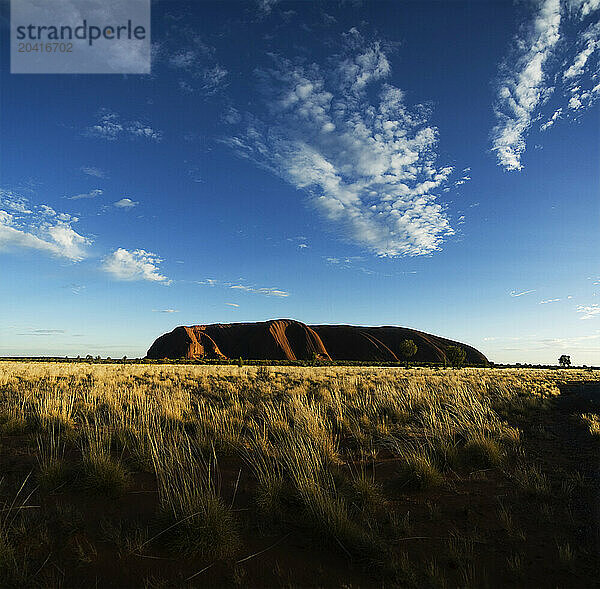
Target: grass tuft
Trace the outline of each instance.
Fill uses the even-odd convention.
[[[99,455],[85,458],[82,465],[83,483],[84,488],[102,494],[110,496],[118,496],[123,494],[129,486],[129,474],[121,462],[113,458],[109,455]]]
[[[494,440],[487,437],[479,437],[468,440],[461,449],[461,460],[464,466],[471,469],[485,469],[500,466],[503,458],[502,450],[499,444]]]

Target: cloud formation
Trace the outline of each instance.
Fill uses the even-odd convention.
[[[194,281],[198,284],[212,287],[219,286],[231,289],[273,297],[279,297],[284,298],[290,296],[290,293],[279,288],[267,287],[258,287],[239,283],[235,283],[217,280],[218,279],[205,279],[201,281]]]
[[[138,205],[140,203],[127,198],[123,198],[113,203],[115,207],[125,209],[129,209],[134,207]]]
[[[52,208],[46,205],[33,205],[25,198],[10,191],[0,189],[0,250],[4,249],[21,248],[40,251],[75,262],[81,261],[88,256],[87,250],[92,240],[78,233],[72,228],[72,224],[77,222],[78,218],[65,213],[58,213]]]
[[[256,288],[245,285],[237,284],[228,287],[232,289],[241,290],[247,292],[262,294],[267,296],[282,297],[288,297],[289,293],[280,289],[264,287]]]
[[[154,129],[147,124],[139,120],[125,121],[118,114],[103,108],[98,115],[98,119],[96,123],[90,126],[85,129],[84,135],[91,137],[95,137],[110,141],[114,141],[118,139],[145,139],[159,142],[162,138],[162,132]]]
[[[312,205],[348,239],[381,256],[411,256],[429,254],[440,249],[444,240],[454,233],[444,206],[438,202],[436,192],[444,186],[453,171],[453,167],[436,165],[438,130],[429,123],[430,113],[423,105],[408,106],[402,90],[386,82],[392,70],[382,43],[367,43],[355,28],[347,34],[344,53],[323,66],[295,62],[273,56],[273,68],[259,72],[268,111],[263,115],[247,114],[243,131],[222,140],[240,155],[251,159],[308,195]]]
[[[70,200],[91,199],[102,195],[104,190],[100,189],[93,189],[87,193],[83,193],[79,194],[69,197],[66,197]]]
[[[600,97],[600,25],[593,15],[600,7],[600,0],[537,0],[533,16],[514,38],[512,48],[501,66],[497,86],[496,102],[494,107],[497,123],[492,132],[492,148],[495,152],[500,166],[509,171],[523,169],[522,157],[526,149],[527,138],[534,123],[542,119],[546,119],[540,126],[541,132],[549,129],[561,118],[571,118],[590,106]],[[550,114],[544,111],[551,98],[563,105],[553,107]]]
[[[176,17],[172,17],[173,24],[161,42],[154,45],[153,52],[153,67],[164,66],[177,74],[177,83],[180,90],[185,93],[201,95],[205,97],[215,95],[228,86],[229,72],[216,60],[214,48],[206,44],[198,33],[190,27],[183,26]]]
[[[507,170],[518,170],[522,168],[521,157],[525,147],[525,134],[531,125],[532,115],[540,103],[548,97],[552,90],[546,86],[546,73],[544,67],[560,37],[559,30],[561,15],[560,0],[544,0],[541,4],[538,12],[527,30],[516,39],[516,43],[519,48],[503,66],[504,74],[499,84],[496,108],[498,123],[493,131],[493,146],[500,164]]]
[[[582,315],[579,319],[589,319],[597,317],[600,317],[600,304],[594,304],[590,305],[579,305],[576,311]]]
[[[99,168],[91,166],[82,166],[80,169],[84,174],[95,177],[103,179],[107,177],[106,173],[102,170]]]
[[[160,273],[159,265],[163,260],[153,253],[140,249],[129,251],[123,248],[119,248],[104,258],[103,265],[103,269],[115,279],[125,281],[133,281],[144,280],[166,284],[171,284],[172,281]]]

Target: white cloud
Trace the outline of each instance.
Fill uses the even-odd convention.
[[[258,287],[239,283],[235,283],[213,279],[205,279],[200,281],[195,281],[196,284],[213,287],[218,286],[241,291],[275,297],[280,297],[284,298],[290,296],[290,293],[279,288],[267,287]]]
[[[598,46],[598,40],[592,38],[587,40],[585,46],[576,56],[571,66],[564,72],[563,77],[565,80],[579,77],[583,72],[587,62]]]
[[[515,290],[514,290],[510,292],[510,296],[513,297],[518,297],[526,295],[537,291],[533,290],[528,290],[519,292]]]
[[[127,209],[132,208],[138,205],[140,203],[127,198],[123,198],[113,203],[115,207]]]
[[[569,0],[569,4],[571,8],[575,11],[579,13],[579,17],[582,19],[586,18],[589,15],[600,8],[600,0]]]
[[[502,65],[498,84],[495,108],[497,121],[492,133],[492,147],[498,158],[499,164],[507,170],[519,170],[523,167],[521,159],[526,148],[526,140],[533,124],[540,119],[547,119],[540,126],[540,131],[545,131],[554,125],[558,119],[576,118],[600,98],[600,23],[590,16],[600,7],[600,0],[566,0],[536,0],[537,9],[528,25],[515,38],[513,48]],[[545,112],[545,106],[553,96],[553,114]],[[555,107],[559,100],[563,105]]]
[[[441,167],[436,164],[438,132],[429,122],[429,111],[421,105],[409,107],[401,90],[383,81],[390,76],[390,65],[380,44],[364,42],[356,31],[350,35],[352,50],[346,48],[344,56],[322,67],[316,64],[302,65],[276,57],[273,70],[259,72],[268,97],[268,121],[248,114],[245,132],[223,140],[240,155],[251,159],[309,195],[312,205],[347,238],[381,256],[411,256],[431,253],[440,249],[443,241],[454,233],[443,205],[439,203],[435,194],[447,181],[453,170],[450,166]]]
[[[242,119],[242,118],[239,112],[236,108],[229,106],[231,107],[227,107],[223,115],[222,116],[222,120],[226,123],[232,125],[239,123]]]
[[[562,108],[558,108],[548,120],[540,126],[540,131],[544,131],[552,126],[553,126],[556,121],[556,120],[560,118],[562,112]]]
[[[562,301],[561,300],[560,298],[557,298],[553,299],[541,300],[539,304],[546,304],[556,302]]]
[[[148,125],[139,120],[123,121],[119,115],[104,109],[100,111],[98,121],[94,125],[87,127],[84,134],[88,136],[95,137],[111,141],[119,139],[134,139],[138,138],[159,141],[162,139],[162,132],[154,129]]]
[[[178,313],[179,311],[180,310],[170,309],[165,309],[159,310],[153,309],[153,312],[165,313],[169,314],[174,313]]]
[[[53,208],[46,205],[31,205],[27,199],[7,190],[0,190],[0,249],[24,248],[44,252],[76,262],[82,260],[88,256],[87,249],[92,240],[78,233],[72,228],[72,224],[78,222],[77,218],[65,213],[57,213]]]
[[[185,93],[197,93],[203,96],[212,96],[225,88],[228,84],[229,72],[216,61],[214,48],[207,45],[192,27],[184,27],[178,22],[166,36],[164,41],[154,47],[153,66],[155,67],[163,63],[178,73],[177,85]]]
[[[578,313],[582,314],[581,319],[590,319],[596,317],[600,317],[600,304],[594,304],[590,305],[580,305],[576,308]]]
[[[236,308],[239,308],[239,304],[233,303],[225,303],[225,305]]]
[[[513,55],[502,65],[505,73],[499,84],[496,108],[498,123],[492,133],[493,148],[501,165],[508,170],[518,170],[522,169],[521,158],[525,148],[525,136],[529,129],[534,111],[542,101],[546,99],[552,89],[547,83],[544,67],[560,38],[559,30],[561,18],[561,9],[560,0],[543,0],[533,21],[527,31],[516,39],[517,55]],[[515,63],[514,69],[510,66]]]
[[[155,254],[140,249],[129,251],[123,248],[119,248],[104,259],[103,265],[103,269],[115,278],[119,280],[127,281],[144,280],[169,284],[172,282],[165,276],[160,273],[159,265],[163,260]]]
[[[29,205],[29,200],[11,191],[3,189],[0,189],[0,206],[18,213],[27,214],[33,213]]]
[[[288,297],[289,293],[280,289],[264,287],[256,288],[245,285],[237,284],[229,286],[229,288],[234,289],[240,290],[248,292],[262,294],[267,296],[282,297]]]
[[[259,15],[264,16],[270,14],[274,6],[280,2],[280,0],[256,0]]]
[[[80,169],[84,174],[95,177],[103,179],[107,177],[106,173],[102,170],[96,167],[90,166],[82,166]]]
[[[72,196],[67,198],[71,200],[88,199],[96,198],[97,197],[102,195],[104,190],[100,189],[95,189],[93,190],[92,190],[87,193],[83,193]]]
[[[222,88],[228,75],[228,71],[218,64],[204,70],[200,78],[200,89],[206,94],[213,94]]]

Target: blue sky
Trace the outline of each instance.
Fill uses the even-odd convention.
[[[62,355],[143,356],[155,337],[177,325],[292,317],[305,322],[408,326],[473,344],[496,362],[554,362],[565,352],[578,364],[600,364],[599,172],[600,0],[501,2],[186,2],[152,3],[152,75],[9,75],[8,8],[3,4],[0,104],[0,355]]]

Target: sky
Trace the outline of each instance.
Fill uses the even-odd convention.
[[[556,363],[560,354],[569,354],[574,364],[600,365],[600,0],[327,2],[261,0],[244,2],[183,2],[172,0],[152,3],[152,65],[150,74],[10,74],[8,4],[0,3],[0,356],[22,355],[142,357],[156,337],[176,326],[292,318],[311,324],[401,325],[471,344],[496,362]]]

